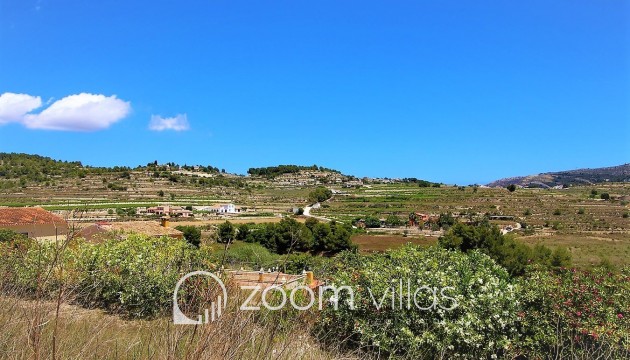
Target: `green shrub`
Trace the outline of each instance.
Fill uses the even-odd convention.
[[[198,252],[184,240],[168,238],[153,238],[133,234],[123,240],[108,240],[98,245],[77,240],[65,248],[51,242],[31,242],[23,246],[13,246],[13,251],[3,251],[2,268],[4,274],[3,285],[6,289],[7,284],[24,294],[40,294],[44,297],[52,297],[62,285],[67,293],[74,293],[76,302],[87,307],[97,306],[126,314],[135,317],[150,317],[166,311],[172,303],[172,292],[177,281],[182,275],[200,268],[210,268],[210,264],[202,261]]]
[[[386,226],[391,227],[395,227],[403,225],[403,221],[397,216],[393,214],[392,214],[387,217],[385,222]]]
[[[26,236],[9,229],[0,229],[0,243],[5,242],[11,242],[21,238],[25,238]]]
[[[235,239],[236,230],[230,221],[226,221],[219,225],[216,233],[217,239],[216,239],[218,243],[230,243]]]
[[[527,245],[518,242],[510,236],[502,235],[499,228],[485,221],[476,226],[457,223],[438,239],[438,245],[443,248],[460,250],[465,252],[477,249],[493,258],[498,263],[506,268],[511,275],[520,275],[524,273],[528,264],[533,261],[536,262],[544,260],[533,252]]]
[[[27,295],[33,295],[38,292],[43,293],[44,297],[49,293],[58,288],[59,284],[69,279],[69,272],[61,273],[57,270],[60,264],[69,263],[73,256],[68,252],[60,252],[58,246],[53,242],[40,242],[29,240],[20,240],[4,243],[4,249],[1,249],[3,254],[2,259],[2,267],[4,271],[2,287],[6,289],[9,287]],[[70,282],[75,284],[76,280]]]
[[[452,226],[457,222],[452,213],[448,212],[449,213],[444,213],[440,214],[438,219],[437,222],[440,227],[444,229],[448,229]]]
[[[241,224],[237,226],[236,239],[238,240],[245,241],[247,238],[250,232],[250,229],[248,224]]]
[[[267,248],[259,244],[253,243],[247,243],[235,242],[226,250],[221,250],[214,252],[209,255],[212,261],[217,264],[230,268],[239,269],[240,267],[249,268],[256,270],[260,269],[261,267],[267,269],[278,265],[279,256],[270,252]]]
[[[630,346],[630,326],[628,308],[630,301],[630,279],[628,267],[621,273],[611,273],[601,268],[591,271],[583,271],[572,269],[560,269],[554,272],[540,269],[531,272],[520,280],[521,290],[520,300],[523,310],[519,313],[520,323],[520,340],[515,352],[528,354],[527,358],[562,358],[562,354],[572,353],[571,358],[596,358],[604,356],[610,358],[627,358],[628,350]]]
[[[332,221],[329,223],[318,223],[313,226],[312,232],[314,240],[313,249],[317,252],[322,252],[328,254],[334,254],[346,250],[355,250],[356,246],[352,244],[350,239],[352,234],[352,229],[349,225],[345,225]]]
[[[328,272],[328,268],[332,260],[330,258],[319,256],[314,256],[307,253],[298,253],[296,254],[290,254],[281,260],[281,265],[284,272],[294,274],[300,274],[305,270],[310,271],[314,271],[317,275],[319,277]]]
[[[182,232],[185,240],[190,244],[196,247],[197,248],[199,248],[201,240],[201,231],[198,227],[194,226],[178,226],[174,228]]]
[[[517,288],[512,285],[508,273],[487,256],[476,251],[468,254],[436,248],[424,249],[409,245],[382,255],[366,256],[344,253],[338,261],[330,282],[338,286],[349,285],[354,291],[354,311],[347,291],[340,291],[337,299],[338,311],[332,305],[325,308],[320,319],[320,334],[324,341],[339,341],[346,338],[346,346],[364,349],[385,357],[398,356],[409,358],[433,358],[439,355],[445,358],[486,358],[492,355],[501,355],[505,348],[512,346],[512,339],[516,338],[517,302]],[[433,300],[430,291],[418,291],[423,285],[439,289],[450,287],[444,294],[454,300],[441,296],[437,289],[438,304],[430,310],[420,310],[411,299],[411,306],[407,306],[407,296],[413,298],[417,294],[418,304],[423,307],[429,307]],[[391,302],[392,287],[398,291]],[[374,302],[380,302],[386,296],[379,310]],[[398,293],[405,299],[400,307]],[[399,279],[405,283],[399,287]],[[411,285],[407,287],[408,279]]]
[[[367,216],[364,221],[365,221],[365,226],[368,228],[380,228],[381,226],[381,222],[377,217],[371,216]]]
[[[572,257],[570,252],[564,247],[557,247],[552,253],[550,261],[550,265],[554,267],[567,267],[571,266],[571,261]]]
[[[551,225],[552,229],[555,230],[561,230],[565,227],[564,226],[561,222],[557,221],[554,221]]]
[[[321,186],[323,187],[318,187],[314,190],[310,192],[308,196],[308,200],[312,203],[322,202],[332,197],[333,194],[331,190],[326,188],[326,187]]]
[[[91,289],[80,300],[85,303],[96,303],[107,308],[120,309],[132,316],[142,317],[155,315],[168,308],[172,301],[172,292],[177,281],[182,275],[201,265],[198,253],[186,241],[167,238],[154,238],[137,235],[132,235],[123,241],[110,240],[98,245],[85,244],[79,248],[77,270],[81,274],[80,289]]]

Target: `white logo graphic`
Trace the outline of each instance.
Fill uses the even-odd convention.
[[[221,280],[215,274],[205,271],[197,271],[186,274],[177,283],[173,295],[173,322],[177,325],[200,325],[218,319],[227,305],[227,291],[225,286]],[[217,297],[216,301],[211,302],[210,310],[206,308],[204,315],[198,315],[196,320],[187,317],[181,310],[178,303],[178,292],[181,285],[189,278],[196,275],[200,275],[212,278],[216,282],[218,283],[223,293]]]

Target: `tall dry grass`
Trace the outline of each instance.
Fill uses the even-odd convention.
[[[152,320],[130,320],[96,309],[86,309],[62,302],[57,311],[57,301],[29,300],[13,296],[1,296],[0,301],[0,358],[15,359],[186,359],[341,359],[358,358],[358,355],[344,355],[337,349],[325,349],[311,336],[312,314],[282,319],[280,314],[263,314],[238,310],[235,304],[231,304],[223,315],[217,321],[198,326],[186,325],[173,325],[171,319],[163,317]]]

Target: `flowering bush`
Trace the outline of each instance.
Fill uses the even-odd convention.
[[[517,287],[512,284],[507,272],[487,256],[475,251],[468,254],[436,248],[424,249],[417,247],[407,246],[382,255],[364,256],[347,253],[339,259],[337,271],[329,281],[337,286],[348,285],[354,290],[354,302],[347,291],[341,291],[331,300],[339,306],[337,311],[332,304],[324,309],[320,324],[320,335],[327,339],[348,339],[348,345],[370,349],[379,353],[412,358],[456,357],[463,358],[475,358],[500,355],[512,346],[512,339],[516,338],[516,327],[518,308]],[[422,286],[438,290],[433,292],[424,288],[418,292]],[[389,296],[394,290],[396,294],[393,299]]]
[[[522,286],[521,297],[524,309],[519,314],[521,329],[520,351],[528,353],[534,357],[543,357],[551,355],[562,357],[594,357],[612,353],[616,357],[624,357],[630,355],[630,322],[627,318],[630,314],[630,269],[626,268],[620,273],[614,274],[602,269],[587,271],[563,268],[553,272],[543,269],[539,269],[529,272],[527,276],[520,280]]]

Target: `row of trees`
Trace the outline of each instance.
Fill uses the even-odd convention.
[[[334,254],[344,250],[356,249],[350,239],[352,232],[351,226],[335,222],[326,223],[310,218],[303,224],[291,218],[285,218],[278,223],[256,224],[241,224],[235,227],[231,222],[226,222],[218,226],[215,240],[220,243],[230,243],[234,240],[239,240],[251,243],[258,243],[277,254],[285,254],[295,252],[304,252]]]
[[[365,227],[370,228],[380,228],[383,224],[387,227],[397,227],[405,224],[405,220],[394,214],[390,214],[382,221],[378,218],[371,215],[364,218],[355,218],[353,222],[355,224],[362,220],[363,220]],[[441,214],[436,218],[431,218],[427,223],[437,230],[441,229],[447,229],[457,222],[451,212]],[[408,219],[411,222],[423,225],[418,219],[417,215],[414,213],[410,213]]]
[[[543,245],[537,245],[533,248],[515,240],[510,236],[503,235],[497,226],[491,224],[486,220],[476,225],[468,225],[457,222],[438,240],[439,246],[448,249],[455,249],[465,252],[478,250],[488,255],[505,268],[512,275],[522,275],[528,265],[534,263],[549,267],[567,267],[571,265],[571,255],[565,247],[558,247],[553,251]]]
[[[439,183],[435,183],[428,181],[415,178],[411,177],[413,178],[403,178],[402,181],[404,183],[412,183],[416,184],[420,187],[436,187],[438,188],[442,185]]]
[[[331,169],[316,165],[309,166],[291,165],[279,165],[277,166],[266,167],[256,168],[252,168],[248,169],[248,174],[254,176],[263,176],[271,178],[284,174],[293,173],[297,173],[304,170],[319,171],[325,171],[339,173],[339,171]]]

